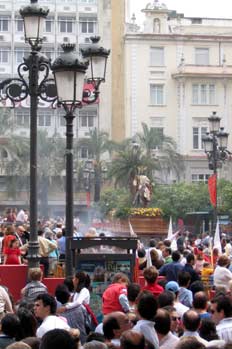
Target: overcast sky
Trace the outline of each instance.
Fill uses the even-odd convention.
[[[169,9],[176,10],[179,12],[184,13],[185,16],[200,17],[207,17],[232,18],[232,0],[173,0],[160,0],[161,3],[165,3]],[[140,12],[142,8],[145,8],[146,4],[150,2],[153,3],[153,0],[130,0],[131,8],[131,14],[135,13],[137,19],[140,24],[143,22],[143,16]]]

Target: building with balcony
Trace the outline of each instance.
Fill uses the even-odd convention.
[[[186,170],[181,179],[189,182],[206,181],[211,173],[208,167],[208,162],[202,146],[202,137],[208,130],[208,118],[214,110],[222,118],[221,123],[229,133],[232,126],[232,107],[231,103],[232,87],[232,19],[202,18],[196,18],[186,17],[182,14],[168,8],[157,0],[149,3],[143,11],[145,15],[144,29],[138,30],[136,25],[128,25],[125,37],[125,113],[127,117],[125,123],[127,137],[133,137],[136,133],[141,131],[141,123],[146,122],[149,127],[156,128],[165,135],[173,137],[177,144],[178,150],[184,157]],[[227,161],[218,175],[231,179],[232,170],[230,161]],[[167,181],[171,182],[177,180],[172,173]],[[232,135],[230,135],[228,149],[232,150]]]

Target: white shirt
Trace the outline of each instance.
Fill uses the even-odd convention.
[[[189,310],[189,307],[186,306],[179,302],[174,302],[174,306],[178,314],[182,317],[185,312]]]
[[[155,348],[155,349],[159,349],[159,343],[156,331],[155,332],[154,324],[156,324],[152,321],[141,319],[143,320],[139,320],[135,326],[134,325],[133,330],[143,334],[146,340],[153,344]]]
[[[227,343],[232,343],[232,317],[228,317],[230,318],[226,318],[222,319],[216,327],[217,335],[218,333],[219,338],[223,340]]]
[[[16,217],[16,221],[24,223],[26,220],[26,215],[24,210],[20,210],[17,215]]]
[[[75,307],[80,304],[89,304],[90,302],[90,293],[88,289],[84,287],[79,293],[77,292],[75,292],[73,298],[73,302],[67,303],[66,305],[66,309],[71,309]]]
[[[74,293],[73,302],[78,302],[79,304],[86,303],[84,304],[89,304],[90,300],[90,294],[89,290],[85,287],[84,288],[83,287],[79,293],[77,292]]]
[[[160,349],[165,349],[174,348],[179,340],[180,339],[169,331],[169,333],[161,339],[159,343],[160,347]]]
[[[223,287],[227,290],[225,291],[229,291],[229,285],[228,285],[230,280],[232,280],[232,274],[229,269],[228,269],[225,267],[217,266],[214,272],[213,277],[214,286],[219,287]]]
[[[38,328],[36,332],[36,336],[39,338],[42,338],[44,334],[51,330],[56,329],[60,329],[69,330],[70,328],[66,321],[59,317],[55,315],[49,315],[44,319],[42,323]]]

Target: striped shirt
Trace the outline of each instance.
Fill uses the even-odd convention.
[[[220,339],[222,339],[227,343],[232,343],[232,317],[230,317],[222,319],[216,327],[217,333]]]

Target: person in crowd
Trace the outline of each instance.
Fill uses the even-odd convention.
[[[85,308],[82,304],[77,304],[76,306],[68,310],[68,309],[63,312],[61,317],[65,317],[67,320],[68,325],[72,328],[77,328],[80,332],[80,340],[82,345],[85,343],[87,335],[86,330],[86,326],[87,312]],[[55,296],[58,302],[60,302],[64,307],[69,302],[71,297],[68,289],[66,285],[62,284],[61,284],[56,287],[55,294]]]
[[[232,257],[232,248],[231,239],[229,238],[226,239],[225,253],[227,257],[231,259]]]
[[[172,258],[173,262],[163,265],[159,270],[159,275],[167,277],[166,278],[167,282],[170,281],[177,281],[178,279],[178,274],[181,270],[182,272],[183,267],[180,263],[179,261],[181,257],[180,253],[177,251],[173,251],[172,254]]]
[[[164,264],[167,264],[173,262],[171,254],[172,254],[172,251],[170,247],[164,247],[164,249],[162,251],[162,256],[164,260]]]
[[[49,275],[54,275],[54,274],[56,270],[59,257],[58,247],[56,249],[50,252],[48,256],[49,258]],[[54,234],[50,228],[47,228],[46,232],[45,233],[45,238],[46,238],[54,243],[56,243],[56,240],[54,238]]]
[[[159,308],[162,308],[168,306],[174,306],[175,295],[174,294],[172,291],[166,291],[166,290],[160,294],[157,299]]]
[[[137,250],[138,260],[139,266],[139,270],[144,270],[142,269],[146,268],[147,264],[146,252],[144,248],[140,248]]]
[[[21,340],[21,342],[22,342],[30,346],[31,349],[40,349],[41,339],[33,336],[34,337],[26,337]]]
[[[169,312],[171,321],[171,325],[170,330],[172,333],[173,334],[178,337],[182,330],[182,326],[181,317],[177,312],[175,307],[171,306],[165,306],[163,309],[167,310]]]
[[[199,275],[194,269],[195,262],[195,258],[194,254],[190,253],[186,256],[186,263],[183,269],[184,272],[188,272],[190,275],[191,276],[190,285],[195,281],[201,280]]]
[[[16,223],[19,224],[23,224],[27,222],[28,220],[28,211],[26,210],[20,209],[18,213],[17,214],[16,219]]]
[[[31,347],[27,344],[22,341],[16,341],[12,343],[5,348],[7,349],[31,349]]]
[[[129,285],[129,281],[128,276],[122,273],[116,273],[112,281],[112,285],[111,283],[104,292],[102,296],[102,311],[104,315],[108,314],[115,311],[122,311],[126,313],[129,312],[130,307],[129,306],[129,302],[127,296],[127,286]]]
[[[31,268],[29,271],[28,275],[29,281],[27,285],[21,290],[21,298],[27,302],[30,303],[34,302],[34,301],[39,294],[46,293],[48,292],[46,285],[42,283],[43,271],[39,268]]]
[[[212,319],[216,325],[216,327],[217,333],[220,339],[224,340],[227,344],[231,344],[232,342],[232,301],[230,297],[228,296],[223,295],[219,295],[211,300],[211,309]]]
[[[211,315],[208,311],[208,298],[206,293],[202,291],[195,293],[193,300],[193,308],[199,315],[201,319],[208,318],[212,317],[211,316]]]
[[[161,286],[157,283],[157,279],[159,274],[156,268],[157,267],[152,266],[151,267],[144,269],[143,274],[146,284],[143,288],[143,290],[145,290],[149,291],[156,297],[158,297],[160,293],[162,293],[164,290],[162,286]]]
[[[70,330],[70,327],[64,319],[59,318],[56,314],[56,309],[57,307],[55,298],[48,294],[44,293],[39,295],[38,295],[35,300],[34,307],[34,312],[36,317],[42,321],[41,325],[38,328],[36,332],[36,336],[40,338],[41,338],[45,335],[44,334],[53,329],[59,329]]]
[[[155,321],[155,328],[159,341],[159,349],[165,349],[174,348],[177,343],[180,339],[172,333],[171,330],[171,318],[169,312],[165,309],[158,309],[154,319]]]
[[[116,347],[120,347],[120,338],[123,332],[127,330],[131,329],[131,323],[128,317],[124,312],[116,311],[117,312],[112,312],[105,316],[103,322],[103,332],[106,340],[106,344],[113,345]]]
[[[20,322],[18,317],[14,314],[6,314],[1,320],[0,342],[0,348],[2,349],[6,348],[9,344],[14,343],[18,334],[20,327]]]
[[[58,328],[51,330],[46,333],[41,340],[40,349],[76,349],[78,348],[77,343],[78,345],[78,338],[74,338],[70,333],[63,329],[59,329]]]
[[[10,298],[8,293],[4,287],[2,286],[0,286],[0,319],[2,319],[5,315],[7,313],[13,313],[13,306]]]
[[[5,256],[6,249],[9,248],[9,247],[11,240],[15,240],[15,229],[14,225],[9,225],[5,228],[4,233],[4,237],[2,241],[2,255]]]
[[[168,291],[170,291],[174,293],[174,304],[173,304],[177,311],[180,315],[180,316],[184,316],[183,315],[189,308],[181,303],[179,300],[179,292],[180,288],[177,282],[173,281],[169,281],[165,286],[165,290]]]
[[[211,318],[204,318],[203,320],[202,318],[200,329],[199,327],[199,332],[200,336],[209,342],[210,341],[214,340],[219,339],[219,338],[216,331],[216,325]]]
[[[83,348],[86,349],[108,349],[108,346],[103,342],[97,340],[93,340],[89,342],[84,344]]]
[[[198,341],[202,343],[206,346],[207,346],[208,342],[204,339],[200,337],[199,332],[198,333],[201,324],[201,320],[199,314],[193,310],[187,310],[189,311],[185,312],[182,319],[183,319],[183,325],[184,331],[183,336],[191,336],[195,337]]]
[[[194,294],[200,291],[204,291],[204,285],[202,281],[200,280],[193,282],[190,286],[189,288],[192,293],[192,294],[194,298]]]
[[[25,226],[19,225],[21,226],[17,226],[15,231],[15,235],[19,242],[19,246],[23,246],[25,244],[29,241],[29,235],[26,231],[24,227]]]
[[[135,313],[136,305],[136,300],[141,290],[141,288],[139,284],[135,283],[130,283],[127,287],[127,295],[129,303],[129,308],[130,306],[129,312],[131,313]]]
[[[221,255],[218,260],[218,264],[215,269],[213,276],[213,283],[215,287],[219,289],[224,288],[227,293],[229,290],[229,281],[231,281],[232,279],[232,274],[228,268],[230,264],[230,259],[225,255]]]
[[[203,254],[202,253],[198,253],[196,256],[195,264],[194,268],[198,275],[201,275],[203,267],[205,261],[204,260]]]
[[[176,349],[204,349],[207,347],[204,344],[199,341],[196,337],[192,336],[188,336],[180,338],[180,340],[177,344],[175,348]]]
[[[48,277],[49,271],[49,253],[56,249],[57,248],[57,244],[49,240],[44,237],[44,231],[39,229],[38,234],[39,250],[40,262],[44,267],[44,277]],[[20,247],[21,251],[27,252],[28,250],[28,243]]]
[[[143,334],[132,330],[128,330],[124,332],[123,332],[120,339],[121,346],[121,349],[145,349],[146,347],[145,339]]]
[[[10,240],[9,245],[9,247],[6,247],[5,250],[3,264],[10,265],[17,265],[21,264],[21,252],[19,248],[19,241],[15,238]]]
[[[20,323],[20,329],[18,333],[17,340],[21,340],[27,337],[32,337],[36,336],[36,332],[38,325],[37,319],[35,317],[31,310],[30,310],[23,306],[20,306],[17,310],[17,312],[16,313],[19,319]]]
[[[89,290],[90,286],[90,278],[88,274],[82,271],[80,271],[76,273],[73,279],[73,282],[75,291],[73,297],[73,302],[76,302],[80,304],[85,303],[85,304],[89,304],[90,300],[90,294]]]
[[[154,318],[156,314],[158,308],[158,304],[153,294],[148,291],[142,291],[138,297],[137,302],[137,311],[138,321],[134,327],[133,326],[133,330],[143,334],[146,340],[150,343],[154,345],[155,349],[159,348],[158,338],[156,332],[154,328]]]
[[[59,259],[60,261],[64,261],[65,259],[66,241],[66,235],[65,237],[66,233],[65,228],[62,228],[62,233],[58,234],[57,237],[57,242],[59,254]]]
[[[191,277],[189,273],[187,272],[182,271],[178,276],[178,282],[180,287],[179,292],[179,301],[186,306],[190,308],[192,307],[192,303],[193,299],[192,292],[188,288],[190,285]]]
[[[158,269],[160,269],[160,268],[163,264],[164,263],[162,257],[161,258],[162,252],[162,250],[158,248],[154,249],[156,248],[151,248],[150,251],[150,256],[152,265]]]

